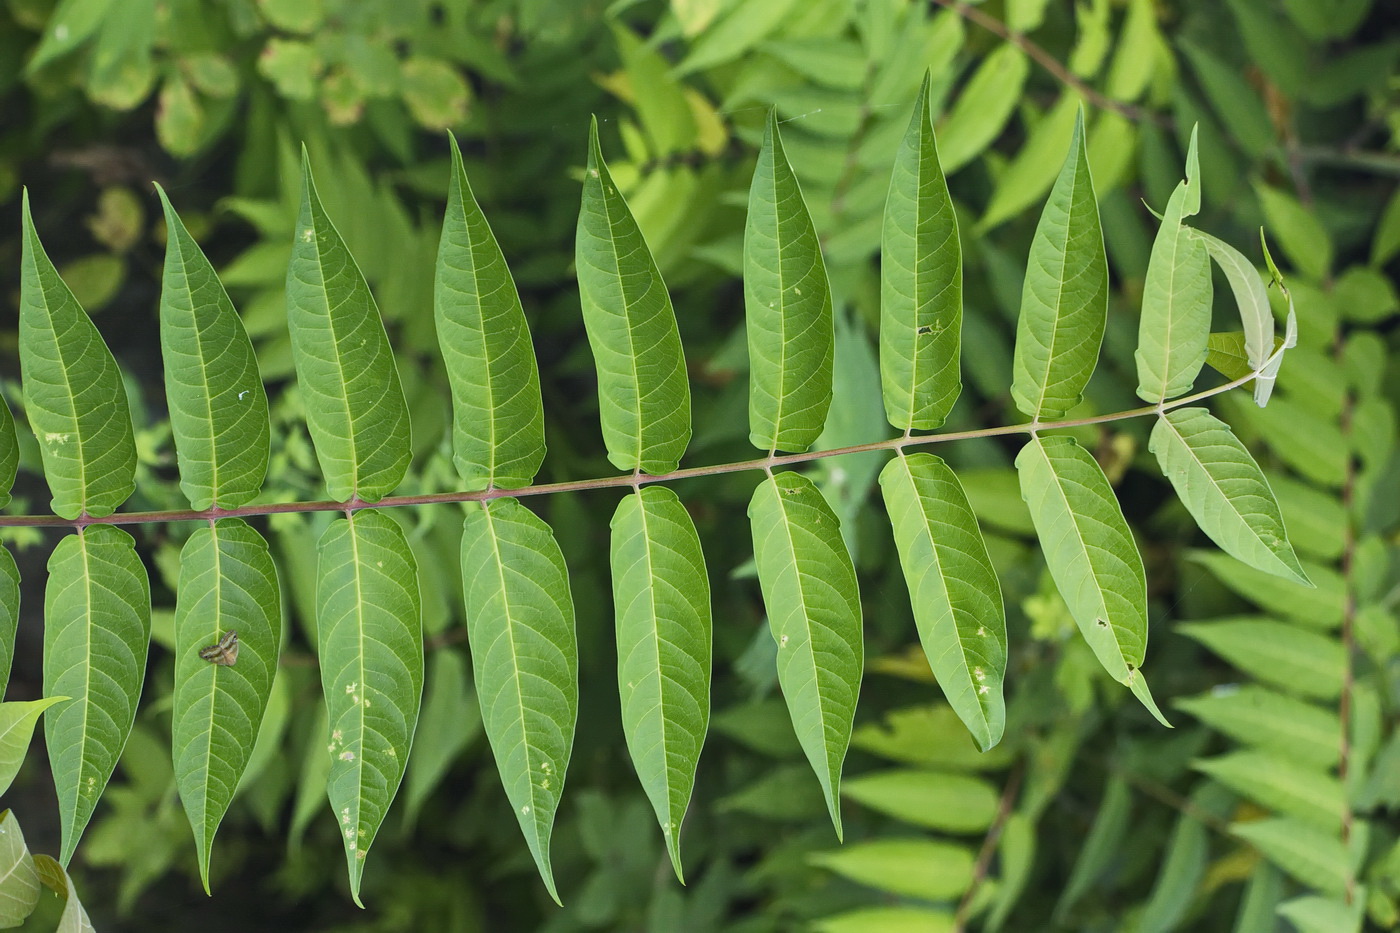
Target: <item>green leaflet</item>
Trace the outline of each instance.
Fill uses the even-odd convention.
[[[1082,109],[1077,116],[1070,151],[1045,205],[1032,242],[1024,285],[1014,353],[1012,394],[1020,410],[1037,421],[1058,418],[1079,402],[1095,366],[1103,337],[1107,314],[1108,279],[1106,253],[1086,151]]]
[[[1298,762],[1286,748],[1275,750],[1242,750],[1193,762],[1192,767],[1244,797],[1281,815],[1293,816],[1311,825],[1335,832],[1340,831],[1343,812],[1348,806],[1340,780],[1325,769]]]
[[[1245,349],[1251,370],[1259,372],[1267,361],[1274,346],[1274,321],[1264,283],[1257,270],[1240,251],[1228,244],[1206,233],[1191,228],[1190,233],[1203,244],[1207,252],[1224,273],[1230,285],[1240,311],[1245,341]],[[1257,379],[1255,386],[1255,402],[1263,408],[1272,390],[1272,380]]]
[[[416,740],[416,749],[407,769],[404,786],[403,824],[409,829],[416,824],[422,807],[441,784],[452,765],[466,748],[481,736],[481,713],[472,687],[465,654],[459,651],[440,649],[429,654],[424,700]]]
[[[200,528],[191,535],[182,549],[175,618],[175,680],[172,719],[173,759],[179,793],[195,837],[201,880],[209,893],[208,866],[213,839],[240,780],[259,731],[277,667],[281,636],[281,607],[277,574],[266,541],[245,521],[230,517]],[[236,663],[227,667],[201,658],[200,650],[218,643],[230,630],[238,633]]]
[[[1171,194],[1154,242],[1144,284],[1138,348],[1135,353],[1139,383],[1136,394],[1154,404],[1189,392],[1206,358],[1211,321],[1213,291],[1207,254],[1199,239],[1182,223],[1185,218],[1195,215],[1200,209],[1200,185],[1196,130],[1193,126],[1186,163],[1185,178]]]
[[[919,768],[888,768],[866,773],[843,782],[842,795],[870,808],[912,825],[950,833],[983,833],[995,820],[998,807],[998,793],[993,785],[980,778]]]
[[[160,311],[161,344],[172,432],[177,450],[181,487],[194,509],[235,508],[252,500],[259,492],[267,470],[269,451],[268,403],[251,342],[211,264],[186,229],[161,187],[156,185],[164,210],[168,234]]]
[[[39,442],[45,477],[53,494],[51,509],[62,518],[74,519],[85,513],[96,518],[109,515],[134,492],[136,456],[132,425],[123,379],[113,356],[96,329],[50,261],[34,229],[26,190],[22,200],[23,235],[19,335],[19,350],[27,418]]]
[[[1021,98],[1024,85],[1029,73],[1029,62],[1024,52],[1010,42],[1001,44],[983,59],[976,72],[966,84],[943,125],[941,136],[943,143],[941,153],[945,172],[955,172],[986,149],[1000,134]]]
[[[1131,815],[1132,793],[1125,778],[1115,773],[1106,784],[1102,800],[1077,855],[1068,881],[1063,889],[1055,909],[1055,919],[1063,925],[1063,918],[1092,886],[1112,863],[1127,832]]]
[[[1212,690],[1199,696],[1178,698],[1173,703],[1207,725],[1241,743],[1286,754],[1291,761],[1325,770],[1336,764],[1340,753],[1340,719],[1335,711],[1259,685],[1247,684],[1224,691]]]
[[[1032,126],[1025,142],[1015,156],[996,178],[996,185],[985,211],[973,231],[979,235],[1019,215],[1045,195],[1052,185],[1058,173],[1055,163],[1072,137],[1073,129],[1082,107],[1080,95],[1067,90]]]
[[[763,450],[805,451],[818,439],[831,403],[834,353],[834,326],[829,284],[816,233],[795,175],[783,151],[775,113],[770,110],[749,196],[743,251],[743,272],[750,373],[749,418],[751,443]]]
[[[659,474],[675,470],[691,436],[690,395],[684,357],[670,296],[635,219],[613,181],[601,154],[595,118],[590,125],[589,153],[576,236],[576,264],[584,321],[597,368],[600,414],[609,460],[616,468]]]
[[[1169,726],[1155,705],[1141,670],[1147,639],[1146,583],[1142,559],[1108,480],[1093,457],[1068,436],[1032,437],[1015,458],[1023,497],[1029,507],[1050,573],[1085,639],[1111,677],[1127,685],[1155,717]]]
[[[302,200],[286,282],[289,326],[298,383],[317,456],[332,499],[375,501],[392,492],[402,479],[411,458],[411,432],[407,405],[392,352],[376,305],[361,271],[318,199],[307,156],[303,150]]]
[[[39,877],[19,824],[12,811],[7,809],[0,813],[0,927],[11,928],[21,926],[38,904],[40,893]]]
[[[887,838],[858,842],[836,850],[810,853],[808,861],[858,883],[870,886],[884,892],[931,901],[955,900],[972,882],[974,866],[973,854],[966,846],[929,838]]]
[[[70,878],[63,866],[49,856],[40,854],[34,856],[34,864],[39,878],[43,885],[65,899],[65,905],[54,933],[95,933],[95,929],[85,909],[80,901]]]
[[[146,572],[129,533],[111,525],[92,525],[62,539],[49,558],[45,607],[44,696],[68,696],[73,699],[45,717],[45,737],[58,798],[62,832],[61,861],[67,864],[123,749],[132,726],[145,672],[150,630],[150,593]]]
[[[49,707],[59,702],[66,701],[69,697],[46,697],[39,700],[24,702],[10,702],[0,703],[0,796],[6,793],[24,761],[38,717]],[[1,890],[4,882],[0,882]]]
[[[678,840],[709,721],[712,641],[709,583],[700,542],[689,514],[672,489],[649,485],[621,500],[612,520],[611,560],[616,621],[619,690],[626,741],[638,776],[656,812],[677,877],[683,880]]]
[[[930,77],[926,74],[910,123],[896,156],[884,213],[881,258],[880,366],[884,405],[889,422],[898,429],[935,429],[942,425],[961,391],[960,354],[962,315],[962,261],[957,219],[939,160],[928,103]]]
[[[749,506],[757,570],[772,635],[777,643],[778,677],[798,739],[821,784],[838,838],[843,836],[839,804],[841,767],[848,748],[863,666],[863,642],[857,581],[852,561],[841,536],[838,519],[814,484],[803,474],[788,472],[772,475],[757,487]]]
[[[941,458],[926,452],[894,457],[880,473],[880,483],[909,590],[921,642],[940,687],[983,751],[999,742],[1006,722],[1003,690],[1007,653],[1005,622],[1001,591],[973,512],[954,473]]]
[[[454,462],[467,490],[522,487],[531,484],[545,456],[542,400],[536,359],[518,293],[497,241],[470,188],[455,137],[449,135],[452,154],[451,182],[435,271],[434,301],[436,328],[452,392]]]
[[[330,768],[327,791],[343,839],[353,899],[360,907],[359,885],[367,853],[402,780],[417,723],[423,684],[424,662],[417,567],[402,529],[395,520],[377,510],[361,510],[331,524],[322,535],[318,549],[317,629],[322,685],[328,711]]]
[[[1280,817],[1231,824],[1231,832],[1253,846],[1269,860],[1306,887],[1340,895],[1346,890],[1351,861],[1343,844],[1336,833],[1293,818]]]
[[[0,697],[5,693],[11,671],[19,616],[21,594],[19,573],[14,557],[7,547],[0,545]]]
[[[1200,642],[1232,664],[1258,679],[1304,696],[1327,700],[1335,699],[1341,692],[1345,659],[1344,650],[1335,638],[1261,616],[1234,618],[1184,624],[1177,627],[1177,631]]]
[[[1228,426],[1202,408],[1178,408],[1159,418],[1152,432],[1149,447],[1181,499],[1201,527],[1223,550],[1253,567],[1307,585],[1311,585],[1287,538],[1279,506],[1259,466]]]
[[[470,512],[465,523],[461,554],[468,637],[485,729],[507,794],[546,887],[554,901],[559,901],[550,863],[550,838],[573,742],[578,702],[578,663],[573,604],[564,559],[548,525],[514,499],[504,497]]]

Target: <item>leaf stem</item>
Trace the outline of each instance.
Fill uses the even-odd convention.
[[[81,527],[100,524],[125,525],[157,522],[206,521],[228,517],[244,517],[275,514],[332,511],[350,513],[365,508],[385,508],[491,500],[610,488],[631,487],[739,472],[761,470],[770,473],[774,467],[791,466],[825,458],[867,452],[892,451],[954,441],[1020,434],[1115,422],[1160,413],[1222,394],[1257,378],[1257,370],[1225,384],[1159,405],[1150,405],[1109,414],[1047,422],[1032,422],[972,430],[919,435],[908,434],[878,442],[790,454],[772,453],[750,460],[680,469],[665,474],[649,475],[632,473],[592,479],[543,484],[516,489],[493,488],[474,492],[451,492],[386,497],[371,503],[363,500],[261,503],[231,509],[175,510],[116,513],[101,518],[84,515],[72,520],[53,515],[0,516],[0,527]],[[1266,369],[1272,357],[1259,370]]]

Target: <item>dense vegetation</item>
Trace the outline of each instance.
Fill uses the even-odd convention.
[[[10,0],[0,8],[0,234],[5,306],[4,397],[16,414],[20,471],[5,517],[246,507],[240,526],[153,518],[120,531],[99,521],[82,536],[126,567],[116,578],[148,580],[150,650],[130,735],[100,803],[79,804],[60,753],[0,742],[5,804],[33,850],[69,862],[74,888],[99,929],[248,929],[264,923],[316,930],[1356,930],[1400,925],[1400,13],[1373,0]],[[381,570],[386,620],[421,616],[424,693],[402,787],[359,861],[338,820],[339,736],[321,699],[338,656],[335,576],[378,572],[358,559],[359,534],[403,566]],[[532,606],[576,630],[577,728],[550,844],[500,759],[500,727],[478,701],[494,541],[515,547],[545,591],[572,591],[571,607]],[[645,585],[617,568],[646,549],[648,520],[684,531],[672,570],[695,626],[714,616],[704,740],[689,808],[669,758],[649,777],[614,618]],[[200,487],[183,446],[180,384],[157,320],[173,281],[195,296],[206,254],[233,300],[256,355],[246,388],[268,406],[266,482],[259,476],[226,494]],[[537,361],[542,417],[501,415],[520,454],[503,466],[465,457],[461,417],[472,360],[452,357],[443,289],[463,286],[439,253],[444,221],[478,242],[477,201],[509,266]],[[264,621],[241,622],[234,668],[260,684],[235,758],[247,764],[210,854],[211,827],[189,812],[182,691],[215,667],[186,649],[221,608],[183,603],[203,550],[237,547],[263,582],[248,587]],[[19,310],[61,277],[105,339],[104,405],[125,398],[133,424],[125,489],[117,468],[67,500]],[[383,314],[402,414],[378,412],[385,461],[327,465],[338,427],[315,378],[315,302]],[[79,537],[44,525],[4,527],[20,609],[2,720],[7,736],[43,717],[51,742],[66,706],[20,705],[62,692],[51,638]],[[828,289],[793,303],[795,315],[834,315],[824,403],[820,364],[795,415],[749,394],[765,383],[763,328],[754,328],[765,264],[744,246],[766,218],[809,267],[818,242]],[[830,532],[807,546],[840,595],[830,617],[861,620],[818,699],[860,682],[854,710],[819,706],[814,746],[781,660],[784,558],[753,526]],[[1044,539],[1087,512],[1083,495],[1060,510],[1024,490],[1102,484],[1100,523],[1121,503],[1116,554],[1142,554],[1146,614],[1124,626],[1142,645],[1081,636],[1085,591],[1065,587],[1063,548]],[[940,595],[919,569],[944,558],[910,503],[964,499],[979,623],[953,636],[961,648],[1005,613],[1001,654],[961,668],[920,647]],[[890,363],[900,281],[956,283],[961,345],[924,381]],[[1075,346],[1045,352],[1062,385],[1023,366],[1055,204],[1076,243]],[[649,313],[644,344],[672,402],[626,421],[616,401],[637,392],[608,364],[605,316],[619,294]],[[892,457],[886,448],[795,461],[767,481],[759,468],[680,478],[625,497],[634,467],[650,473],[876,443],[910,430],[972,435]],[[486,508],[443,505],[263,513],[267,504],[432,495],[532,483],[579,485]],[[900,279],[898,204],[941,215],[939,260]],[[1257,495],[1256,460],[1288,526],[1283,536],[1221,530],[1229,502]],[[1172,399],[1250,376],[1294,328],[1272,395],[1266,377],[1205,402],[1244,445]],[[1193,449],[1227,450],[1232,494],[1176,494]],[[1215,335],[1203,354],[1161,333],[1161,288]],[[1094,566],[1115,630],[1141,576]],[[387,356],[358,358],[340,386],[389,384]],[[1035,441],[1001,428],[1030,420],[1083,422]],[[64,903],[46,894],[25,929],[53,929]],[[636,293],[605,264],[644,260]],[[0,915],[20,921],[16,895],[0,883]],[[347,276],[307,289],[309,265]],[[38,860],[47,885],[66,886],[57,862]]]

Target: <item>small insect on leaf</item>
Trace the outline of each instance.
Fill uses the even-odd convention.
[[[237,661],[239,645],[237,631],[229,630],[218,642],[200,649],[199,658],[220,666],[233,666]]]

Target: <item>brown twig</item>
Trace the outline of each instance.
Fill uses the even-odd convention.
[[[1072,72],[1048,51],[1019,32],[1013,31],[1003,22],[962,0],[932,0],[938,5],[948,9],[1020,49],[1062,84],[1078,93],[1087,101],[1102,110],[1111,110],[1135,122],[1150,122],[1168,128],[1172,122],[1164,116],[1146,110],[1130,103],[1112,98],[1096,90]]]
[[[1340,634],[1343,648],[1342,686],[1339,701],[1339,745],[1338,778],[1343,790],[1340,834],[1344,849],[1349,853],[1354,821],[1348,785],[1351,757],[1350,735],[1354,681],[1353,655],[1355,650],[1354,622],[1357,611],[1356,591],[1353,570],[1356,541],[1355,521],[1353,512],[1356,471],[1355,454],[1348,454],[1341,498],[1345,520],[1343,528],[1343,548],[1340,560],[1340,571],[1343,583],[1344,599]],[[1341,436],[1350,443],[1353,420],[1354,396],[1352,392],[1346,392],[1339,420]],[[1348,857],[1343,903],[1352,905],[1356,893],[1356,876]],[[1340,363],[1345,341],[1339,338],[1335,346],[1335,355]]]
[[[1000,799],[997,813],[978,854],[971,881],[959,904],[954,917],[953,926],[954,933],[963,933],[975,895],[987,876],[1004,828],[1018,798],[1024,772],[1024,759],[1020,759],[1008,778]]]

